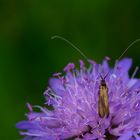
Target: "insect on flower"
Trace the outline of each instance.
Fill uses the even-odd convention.
[[[134,78],[137,70],[137,67],[132,76],[133,77],[129,77],[128,72],[132,62],[131,59],[127,58],[120,60],[120,59],[124,54],[132,45],[140,40],[140,39],[135,41],[125,50],[116,63],[114,68],[110,68],[108,63],[108,59],[105,59],[102,64],[98,64],[95,62],[87,58],[85,54],[83,53],[69,41],[59,36],[54,36],[52,39],[58,38],[63,40],[70,44],[73,48],[77,50],[88,62],[90,64],[90,68],[87,68],[82,60],[80,60],[80,70],[76,69],[74,63],[69,63],[64,69],[65,75],[58,73],[54,74],[54,76],[49,82],[49,88],[45,91],[44,95],[46,100],[45,105],[53,106],[53,110],[48,110],[47,107],[33,106],[28,103],[27,105],[30,111],[27,115],[27,120],[19,122],[16,127],[23,131],[19,133],[24,136],[25,136],[24,140],[88,140],[140,140],[139,133],[140,135],[140,79]],[[35,112],[34,107],[40,108],[40,112]]]
[[[109,72],[103,77],[101,73],[98,72],[101,79],[99,87],[99,91],[98,102],[98,113],[101,118],[102,118],[106,117],[104,116],[109,117],[109,106],[108,91],[108,87],[105,80],[109,73]],[[62,40],[68,43],[69,44],[76,50],[88,61],[90,61],[90,60],[82,51],[69,41],[66,39],[60,36],[53,36],[52,39],[53,39],[57,38]],[[140,39],[138,39],[136,40],[129,45],[126,49],[120,56],[118,59],[118,60],[126,53],[128,49],[134,45],[135,43],[140,41]],[[109,59],[111,58],[106,58]]]
[[[109,117],[109,109],[108,94],[108,88],[106,84],[105,78],[106,78],[108,74],[104,77],[101,76],[103,75],[100,75],[101,79],[101,83],[99,87],[99,93],[98,108],[98,112],[100,117],[102,118],[106,116]]]

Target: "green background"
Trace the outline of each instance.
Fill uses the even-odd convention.
[[[83,57],[66,43],[57,39],[53,40],[49,39],[54,35],[59,35],[68,39],[78,47],[90,58],[95,60],[100,63],[105,56],[110,56],[112,65],[124,50],[131,42],[140,37],[140,0],[121,1],[121,0],[116,1],[106,0],[35,0],[0,0],[0,139],[5,140],[18,140],[20,137],[16,128],[15,127],[15,123],[25,118],[24,114],[28,111],[25,105],[27,103],[43,105],[44,102],[43,93],[48,84],[49,77],[51,77],[54,72],[62,71],[64,66],[69,62],[74,62],[78,65],[78,60]],[[134,70],[135,66],[139,66],[140,48],[140,43],[136,43],[125,55],[133,58],[134,64],[132,70]]]

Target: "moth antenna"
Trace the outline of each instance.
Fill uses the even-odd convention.
[[[82,55],[80,56],[83,56],[88,62],[89,60],[89,59],[81,50],[68,40],[66,38],[56,35],[54,36],[52,36],[51,39],[57,39],[55,38],[60,39],[66,42],[73,48],[78,52]]]
[[[107,73],[104,77],[105,80],[106,78],[109,74],[111,72],[107,72]]]
[[[130,44],[119,57],[117,60],[119,60],[128,50],[130,48],[136,43],[140,41],[140,37],[139,39],[137,39]]]
[[[98,72],[101,79],[104,80],[104,78],[100,72]]]
[[[103,77],[101,73],[99,72],[98,72],[101,79],[104,80],[105,80],[109,73],[109,72]]]

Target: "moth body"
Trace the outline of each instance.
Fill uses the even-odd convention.
[[[109,115],[109,110],[108,95],[108,88],[106,84],[105,78],[102,78],[99,88],[99,93],[98,108],[98,113],[101,118],[104,118],[105,116],[108,117]]]

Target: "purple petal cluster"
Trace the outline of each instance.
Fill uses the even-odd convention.
[[[21,131],[20,134],[24,136],[24,140],[85,140],[140,140],[139,134],[140,132],[140,80],[129,76],[128,72],[130,68],[132,63],[132,59],[125,58],[115,64],[114,68],[110,68],[108,63],[108,59],[105,59],[102,64],[98,64],[93,61],[89,61],[90,67],[86,69],[84,62],[80,59],[80,68],[76,69],[74,64],[70,63],[64,68],[65,74],[58,73],[54,74],[54,78],[50,79],[49,88],[45,91],[44,95],[46,100],[44,107],[38,106],[33,106],[33,107],[29,104],[27,104],[30,111],[27,115],[27,120],[18,123],[17,126]],[[99,88],[101,80],[100,74],[103,76],[109,73],[105,80],[108,88],[109,100],[109,107],[110,113],[108,117],[101,118],[98,113],[98,108]],[[46,106],[51,106],[54,108],[52,110],[48,110]],[[39,108],[41,112],[36,112],[33,108]]]

